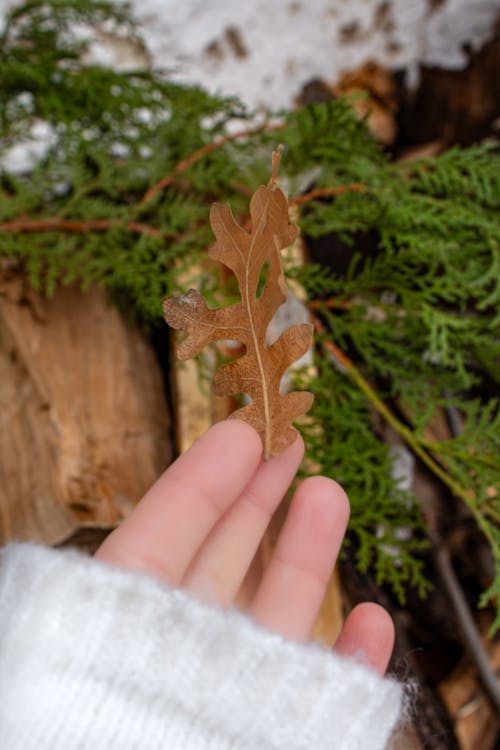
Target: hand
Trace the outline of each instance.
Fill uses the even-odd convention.
[[[174,587],[182,587],[197,596],[225,606],[232,604],[271,517],[292,481],[303,457],[304,447],[301,437],[281,455],[264,462],[262,458],[262,444],[256,432],[241,420],[230,420],[215,425],[167,469],[124,522],[108,536],[97,552],[96,557],[127,569],[138,569],[157,577]],[[335,481],[317,475],[303,481],[296,492],[286,521],[271,559],[249,608],[249,615],[262,625],[294,640],[308,640],[342,542],[349,515],[348,498]],[[354,655],[383,675],[393,647],[394,631],[390,617],[384,609],[372,602],[355,607],[347,618],[335,648],[344,655]]]

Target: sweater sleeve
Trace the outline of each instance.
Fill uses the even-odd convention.
[[[383,750],[400,713],[401,687],[352,660],[343,658],[317,645],[295,643],[256,625],[242,613],[204,604],[182,590],[174,590],[142,573],[125,571],[74,551],[54,550],[31,544],[11,544],[0,552],[0,740],[2,750],[207,750]]]

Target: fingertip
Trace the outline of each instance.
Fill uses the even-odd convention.
[[[328,509],[334,506],[335,510],[334,518],[336,523],[346,528],[350,515],[350,504],[349,499],[345,491],[341,485],[333,479],[320,475],[316,475],[305,479],[301,484],[297,492],[297,502],[313,502],[323,504]]]
[[[383,675],[386,670],[393,650],[395,638],[395,629],[393,621],[389,613],[381,606],[373,602],[364,602],[356,606],[349,614],[334,649],[340,654],[352,657]]]
[[[346,528],[350,517],[351,509],[349,498],[343,487],[339,483],[332,479],[328,479],[332,487],[331,491],[339,510],[338,511],[345,520]]]
[[[220,441],[224,444],[237,445],[239,450],[250,454],[250,457],[258,461],[262,454],[263,450],[262,441],[258,433],[252,426],[240,419],[233,419],[229,418],[213,424],[200,439],[207,439],[211,441]]]
[[[355,607],[352,611],[355,617],[370,625],[370,632],[373,639],[378,642],[378,645],[390,646],[391,652],[393,647],[395,639],[395,628],[393,620],[388,611],[380,605],[374,602],[362,602]]]
[[[305,451],[305,445],[302,436],[298,432],[296,438],[296,439],[279,454],[271,457],[269,460],[270,464],[278,461],[281,462],[292,462],[298,466],[301,464]]]
[[[290,447],[290,449],[296,450],[300,455],[301,462],[305,453],[305,444],[301,434],[298,431],[296,439]]]

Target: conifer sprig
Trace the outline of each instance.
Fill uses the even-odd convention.
[[[499,409],[493,394],[499,385],[500,333],[500,157],[494,144],[452,150],[435,159],[396,165],[379,149],[346,100],[281,114],[279,140],[286,145],[282,169],[303,232],[313,236],[335,234],[332,253],[346,253],[361,232],[373,238],[371,258],[355,252],[346,275],[336,274],[317,262],[286,270],[304,286],[322,330],[316,336],[317,377],[303,376],[302,387],[317,394],[310,419],[303,428],[309,455],[320,470],[346,484],[353,505],[350,540],[364,569],[370,567],[402,597],[408,582],[424,592],[421,551],[426,540],[417,499],[393,477],[391,452],[373,427],[374,409],[400,433],[412,453],[426,464],[443,486],[466,503],[489,543],[497,573],[481,601],[498,601],[500,592]],[[187,274],[203,258],[212,239],[207,215],[212,202],[230,203],[236,216],[244,224],[249,194],[267,180],[269,154],[275,145],[274,120],[255,127],[239,101],[210,96],[198,88],[174,85],[164,73],[145,70],[124,73],[82,63],[82,53],[90,41],[73,33],[74,24],[100,25],[137,34],[128,13],[111,3],[88,0],[65,0],[49,3],[31,0],[10,13],[0,43],[0,258],[21,263],[34,287],[50,294],[60,283],[100,284],[133,309],[144,326],[157,324],[161,317],[161,300],[184,289]],[[464,424],[461,434],[443,441],[430,440],[428,432],[438,411],[449,406],[458,411]],[[29,143],[41,123],[47,134],[47,151],[23,173],[12,168],[15,150]],[[215,269],[192,281],[211,300],[231,299],[230,281],[224,288]],[[228,138],[227,123],[237,116],[245,136]],[[393,413],[396,402],[405,420]],[[303,177],[314,173],[314,185]],[[494,626],[500,629],[500,608]]]

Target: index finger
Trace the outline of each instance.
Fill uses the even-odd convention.
[[[262,444],[257,432],[240,420],[230,420],[214,425],[184,454],[171,465],[146,494],[128,518],[108,536],[96,553],[100,559],[131,569],[139,569],[161,578],[171,585],[179,585],[191,561],[212,528],[242,492],[256,471],[262,455]]]

